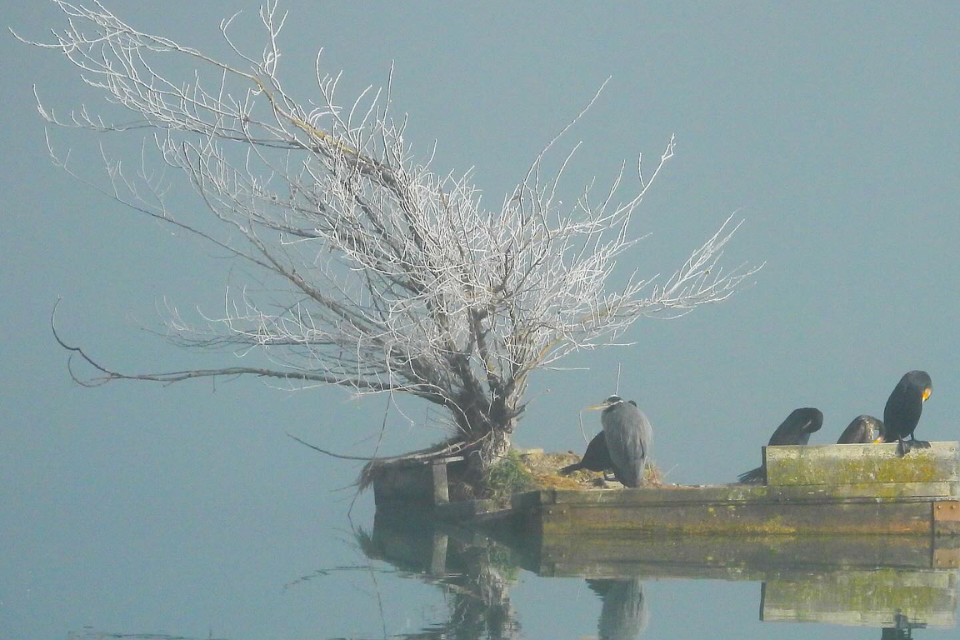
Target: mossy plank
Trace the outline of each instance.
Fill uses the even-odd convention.
[[[810,533],[815,534],[876,534],[880,533],[957,535],[960,531],[960,525],[945,521],[936,523],[935,514],[956,505],[950,513],[960,514],[960,503],[944,498],[952,492],[953,483],[919,483],[843,485],[834,487],[818,485],[768,487],[752,485],[670,488],[645,487],[634,489],[594,491],[542,491],[514,496],[513,507],[524,533],[558,535],[598,532],[623,533],[721,533],[753,535]]]
[[[443,520],[458,521],[464,521],[477,520],[495,514],[500,514],[506,510],[501,508],[492,500],[471,500],[445,503],[436,505],[433,512],[437,517]]]
[[[667,578],[704,578],[734,580],[759,580],[782,579],[841,568],[873,569],[882,566],[909,569],[950,568],[944,557],[938,564],[931,564],[944,541],[925,536],[870,536],[868,544],[860,536],[788,535],[756,536],[627,536],[579,535],[548,535],[541,538],[532,570],[542,575],[624,579],[640,577]]]
[[[956,624],[957,596],[957,575],[950,571],[899,571],[890,570],[856,571],[846,570],[842,572],[818,574],[801,579],[768,581],[763,584],[761,600],[761,621],[818,622],[856,626],[893,627],[897,611],[912,623],[922,623],[932,627],[953,628]]]
[[[768,486],[793,485],[823,485],[834,486],[854,484],[927,483],[957,483],[960,477],[960,449],[957,442],[932,442],[930,448],[915,448],[904,456],[897,456],[897,444],[816,445],[763,447],[763,456]]]
[[[772,487],[738,484],[710,486],[670,487],[644,487],[633,489],[593,491],[563,491],[541,492],[536,496],[524,494],[513,502],[514,509],[546,505],[563,505],[587,507],[640,507],[654,505],[724,504],[731,503],[839,502],[864,500],[873,501],[899,501],[913,498],[928,501],[932,498],[951,497],[954,487],[950,482],[926,483],[873,484],[780,486]]]
[[[572,491],[554,491],[551,503],[605,506],[629,506],[653,504],[677,504],[757,501],[763,499],[768,493],[768,488],[757,485],[733,484],[729,485],[695,486],[643,487],[631,489]]]
[[[544,491],[533,491],[515,494],[511,498],[511,505],[513,509],[518,510],[533,508],[547,504],[553,504],[555,500],[556,491],[550,490]]]

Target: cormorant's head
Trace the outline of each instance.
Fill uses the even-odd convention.
[[[616,406],[624,402],[623,401],[622,398],[616,395],[611,395],[603,402],[599,404],[590,406],[585,408],[585,410],[593,411],[596,410],[605,410]]]
[[[872,443],[882,443],[886,442],[886,429],[884,424],[882,421],[874,419],[875,433],[875,438]]]
[[[903,380],[912,388],[917,390],[921,396],[921,401],[924,402],[929,398],[932,392],[932,380],[928,373],[924,371],[916,370],[909,372],[903,376]]]
[[[802,433],[813,433],[819,430],[823,424],[823,415],[821,411],[815,408],[802,408],[794,410],[787,419],[794,422],[799,426]]]

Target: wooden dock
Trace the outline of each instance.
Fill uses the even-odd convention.
[[[918,448],[898,458],[895,444],[787,446],[763,448],[766,484],[643,487],[632,489],[541,490],[514,495],[510,507],[499,507],[488,501],[448,502],[445,470],[441,464],[419,468],[406,483],[394,477],[376,493],[378,510],[409,509],[413,503],[430,510],[436,517],[464,523],[501,520],[522,534],[545,538],[575,535],[679,535],[719,534],[749,536],[788,535],[960,535],[960,445],[956,442],[937,442],[925,449]],[[396,490],[418,491],[419,502]]]

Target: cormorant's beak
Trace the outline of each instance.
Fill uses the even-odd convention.
[[[884,443],[885,441],[885,439],[883,435],[879,436],[872,442],[875,444]]]
[[[604,402],[599,404],[590,406],[583,409],[586,411],[593,411],[602,410],[608,407],[610,405],[606,402]]]
[[[922,396],[922,401],[926,401],[930,396],[932,392],[932,388],[929,388],[929,387],[924,389]]]

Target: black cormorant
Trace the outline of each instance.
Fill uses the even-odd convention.
[[[915,446],[921,448],[930,447],[929,442],[917,440],[914,433],[921,415],[923,404],[929,397],[932,391],[932,382],[930,377],[925,371],[910,371],[903,376],[887,400],[884,411],[884,420],[887,441],[898,440],[898,446],[897,451],[899,455],[905,455]],[[911,440],[909,444],[903,439],[910,435]]]
[[[789,415],[774,432],[769,441],[767,446],[799,445],[806,445],[812,433],[817,431],[822,427],[823,415],[817,408],[800,408],[793,411]],[[737,477],[740,483],[758,483],[763,481],[766,475],[765,468],[761,466],[744,473]]]
[[[884,423],[874,417],[867,415],[860,415],[851,422],[841,435],[837,442],[839,444],[870,443],[883,442],[885,438]]]
[[[612,470],[613,466],[607,446],[604,432],[600,431],[589,443],[585,452],[580,462],[565,467],[560,470],[560,474],[566,475],[582,469],[598,472],[602,472]]]

